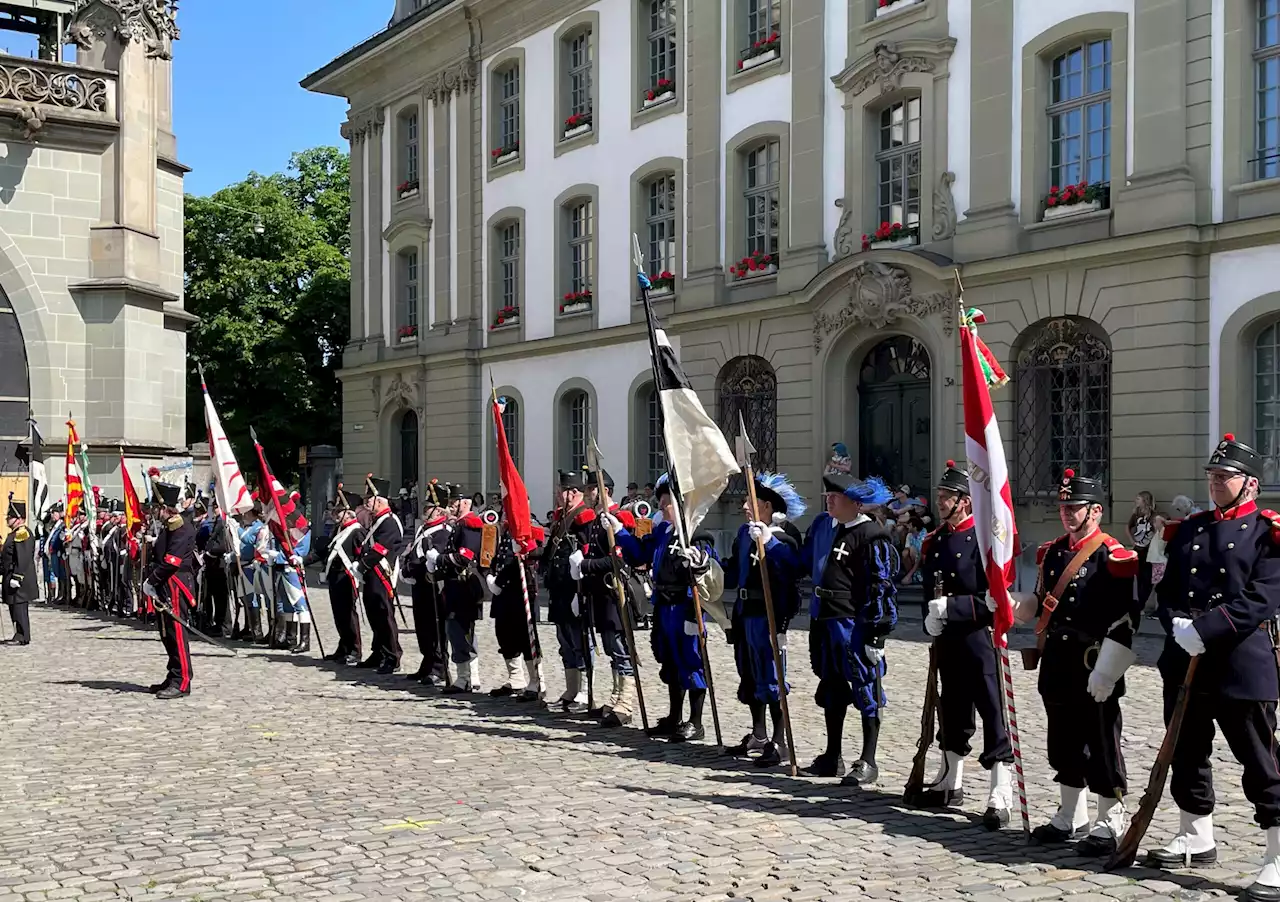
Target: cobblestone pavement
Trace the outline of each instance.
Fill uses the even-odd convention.
[[[638,728],[611,730],[477,694],[461,699],[307,657],[247,649],[236,657],[194,641],[195,693],[184,701],[156,702],[144,688],[163,677],[163,650],[153,631],[69,610],[33,609],[34,646],[0,649],[0,901],[137,899],[498,900],[849,900],[1129,900],[1194,899],[1232,894],[1252,878],[1263,843],[1239,788],[1239,770],[1219,748],[1219,867],[1209,871],[1107,873],[1067,850],[1026,846],[1018,829],[993,836],[976,823],[985,797],[985,775],[971,759],[970,798],[963,812],[931,814],[905,810],[898,799],[917,739],[926,660],[918,621],[904,623],[890,646],[889,709],[881,741],[882,788],[864,791],[725,760],[710,746],[671,746],[645,739]],[[1126,753],[1137,802],[1161,735],[1154,640],[1143,639],[1125,711]],[[1034,825],[1051,815],[1057,800],[1043,752],[1043,716],[1029,674],[1016,673]],[[793,676],[795,730],[803,764],[822,748],[822,720],[812,701],[815,678],[801,665]],[[717,633],[712,648],[725,738],[734,742],[749,728],[745,709],[736,703],[730,652]],[[490,620],[481,625],[481,671],[487,691],[500,670]],[[1177,818],[1167,797],[1149,836],[1164,842]],[[651,665],[642,672],[652,709],[665,698]],[[845,757],[856,757],[858,727],[851,717]],[[324,610],[319,627],[330,645],[335,635]],[[312,590],[316,608],[328,608],[322,590]]]

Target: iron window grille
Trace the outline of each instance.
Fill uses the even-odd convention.
[[[593,213],[591,200],[585,200],[573,206],[570,211],[570,237],[569,241],[570,263],[570,289],[572,293],[578,294],[592,290],[593,277],[592,267],[593,245]]]
[[[1111,351],[1108,343],[1080,319],[1057,318],[1036,326],[1030,341],[1018,355],[1015,370],[1016,424],[1015,436],[1016,488],[1018,502],[1037,502],[1054,498],[1064,469],[1070,467],[1083,476],[1100,479],[1110,492],[1110,401]]]
[[[500,292],[500,307],[517,307],[519,303],[519,262],[521,249],[520,242],[520,226],[518,222],[511,222],[500,229],[501,254],[499,260]]]
[[[1110,184],[1111,107],[1111,71],[1112,45],[1108,38],[1077,46],[1052,60],[1050,74],[1050,180],[1052,185]]]
[[[593,49],[590,30],[579,33],[570,40],[568,73],[569,87],[569,116],[589,116],[592,111],[592,61]]]
[[[744,193],[746,208],[746,251],[748,255],[759,253],[776,255],[779,248],[780,148],[780,142],[771,139],[746,153],[746,187]]]
[[[893,104],[880,113],[879,139],[876,160],[878,175],[877,223],[899,224],[914,229],[919,228],[920,210],[921,127],[921,100],[917,97]]]
[[[766,360],[754,355],[735,358],[722,367],[719,382],[718,424],[724,435],[732,441],[738,433],[740,414],[750,441],[756,450],[752,464],[756,471],[773,470],[776,466],[777,438],[777,379],[774,370]],[[723,497],[740,500],[746,493],[745,477],[739,475],[731,478]]]
[[[674,81],[676,76],[676,9],[675,0],[649,0],[649,28],[648,41],[650,80],[649,87],[653,89],[658,87],[660,81]]]
[[[500,150],[507,152],[518,147],[520,138],[520,71],[518,65],[513,64],[499,73],[499,120]]]
[[[665,271],[675,271],[675,243],[676,191],[674,175],[662,175],[648,182],[648,198],[645,224],[648,240],[648,274],[654,278]]]

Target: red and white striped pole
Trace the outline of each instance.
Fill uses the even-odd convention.
[[[1030,841],[1031,831],[1019,731],[1017,724],[1016,705],[1008,647],[997,648],[998,653],[997,660],[1000,672],[1000,679],[1005,700],[1005,709],[1006,725],[1012,749],[1018,799],[1024,833]]]

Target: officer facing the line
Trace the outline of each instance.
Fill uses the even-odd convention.
[[[1179,830],[1168,847],[1150,852],[1147,862],[1158,867],[1175,868],[1213,864],[1217,857],[1212,825],[1215,798],[1210,760],[1216,723],[1235,758],[1243,766],[1242,789],[1254,808],[1255,821],[1267,832],[1262,869],[1244,897],[1255,902],[1280,901],[1280,779],[1275,752],[1276,708],[1280,690],[1275,653],[1275,622],[1280,596],[1280,513],[1258,510],[1256,502],[1262,463],[1257,451],[1226,434],[1205,466],[1213,509],[1166,527],[1168,565],[1157,590],[1160,620],[1168,635],[1158,665],[1163,680],[1166,723],[1170,719],[1192,655],[1199,657],[1171,767],[1171,794],[1180,812]]]

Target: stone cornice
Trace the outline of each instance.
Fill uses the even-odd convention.
[[[855,97],[877,85],[881,95],[900,89],[903,76],[912,72],[934,73],[945,69],[956,43],[955,39],[949,37],[944,39],[906,39],[901,41],[880,43],[831,79],[836,87],[850,97]]]

